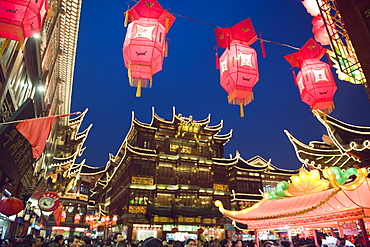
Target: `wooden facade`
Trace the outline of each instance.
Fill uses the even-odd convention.
[[[263,174],[268,174],[276,177],[276,181],[284,177],[289,179],[290,175],[299,172],[279,169],[273,166],[258,156],[248,161],[243,160],[237,152],[236,158],[224,159],[224,146],[231,138],[232,132],[221,134],[223,123],[209,127],[210,119],[209,115],[205,120],[196,121],[189,117],[185,117],[174,112],[172,120],[166,120],[158,116],[153,110],[152,120],[150,124],[140,122],[133,115],[131,128],[116,155],[111,157],[106,166],[106,171],[97,182],[92,190],[91,200],[110,215],[118,215],[118,223],[122,228],[115,231],[120,231],[124,228],[128,228],[127,237],[135,239],[135,231],[133,225],[138,224],[157,225],[161,226],[159,235],[164,238],[168,230],[164,230],[165,225],[193,225],[206,228],[231,224],[231,221],[221,215],[214,206],[214,201],[221,200],[229,209],[233,202],[259,200],[266,181]],[[239,203],[237,207],[244,206]]]

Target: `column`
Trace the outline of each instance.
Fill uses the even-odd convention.
[[[359,219],[358,222],[359,225],[362,232],[362,235],[366,246],[370,246],[370,244],[367,233],[365,225],[363,219]]]

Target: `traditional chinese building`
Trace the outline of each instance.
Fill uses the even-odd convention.
[[[370,127],[362,126],[358,126],[351,124],[345,123],[329,115],[326,115],[319,111],[312,111],[316,117],[325,127],[327,131],[327,135],[323,135],[323,141],[311,141],[308,146],[298,140],[291,134],[287,131],[285,131],[288,137],[295,149],[298,159],[309,168],[318,169],[323,169],[332,166],[337,166],[343,169],[346,169],[352,167],[367,167],[370,165],[369,161],[370,157],[370,148],[369,144],[370,140]]]
[[[42,9],[40,15],[45,17],[39,33],[35,36],[23,37],[18,41],[3,34],[5,30],[11,31],[16,29],[7,28],[6,21],[2,18],[1,28],[2,34],[0,38],[0,124],[18,120],[70,113],[72,85],[81,6],[81,0],[49,0],[47,5],[49,9]],[[37,160],[32,157],[31,146],[25,138],[16,131],[15,124],[8,124],[0,125],[0,192],[6,190],[14,196],[26,200],[45,177],[47,169],[51,166],[53,157],[66,158],[69,154],[60,149],[68,147],[59,144],[69,138],[64,137],[64,129],[70,126],[69,116],[55,120],[43,157]],[[34,1],[22,9],[41,2]],[[0,221],[8,219],[0,215]],[[74,145],[73,140],[69,145]],[[7,237],[3,234],[2,238]]]
[[[246,200],[256,201],[260,199],[263,188],[275,184],[274,179],[280,180],[280,176],[290,177],[290,175],[298,172],[278,169],[259,157],[246,161],[237,154],[235,158],[224,159],[224,145],[230,140],[232,132],[221,134],[223,123],[210,127],[210,116],[203,120],[197,121],[191,117],[185,117],[174,112],[172,120],[166,120],[158,116],[153,109],[152,120],[150,124],[140,122],[133,115],[131,127],[116,155],[111,157],[106,166],[106,172],[99,179],[92,190],[92,198],[98,207],[111,216],[118,215],[118,226],[112,230],[126,232],[128,239],[142,239],[149,235],[169,239],[176,238],[175,234],[198,237],[198,233],[202,233],[202,238],[214,237],[219,239],[225,236],[223,225],[232,223],[217,212],[213,202],[218,199],[228,206],[237,201]]]

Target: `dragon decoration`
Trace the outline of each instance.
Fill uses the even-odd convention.
[[[322,171],[323,178],[321,178],[319,170],[314,170],[308,171],[304,168],[300,169],[299,175],[293,175],[291,178],[291,182],[286,181],[282,181],[278,183],[275,190],[265,194],[264,198],[265,197],[271,200],[280,199],[287,197],[299,196],[312,193],[319,192],[332,188],[337,190],[341,189],[346,190],[354,190],[364,182],[368,174],[367,168],[362,168],[358,169],[354,168],[343,170],[338,167],[330,167],[326,168]]]

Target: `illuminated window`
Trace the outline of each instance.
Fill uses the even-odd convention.
[[[178,145],[174,144],[170,144],[170,151],[173,152],[177,152],[177,151],[179,147]]]

